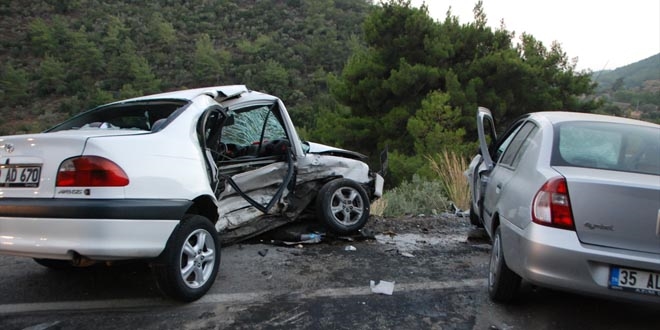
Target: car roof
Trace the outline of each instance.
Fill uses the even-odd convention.
[[[660,125],[649,122],[628,118],[597,114],[576,112],[560,111],[544,111],[542,112],[538,112],[530,113],[529,116],[533,118],[544,118],[554,125],[564,122],[576,122],[580,121],[589,122],[599,122],[618,123],[659,128],[660,128]]]
[[[155,94],[118,101],[111,104],[158,100],[184,100],[189,101],[201,95],[207,95],[217,100],[218,102],[238,96],[245,97],[249,99],[278,99],[274,96],[263,93],[251,91],[244,85],[226,85],[224,86],[215,86],[191,89],[181,90]]]

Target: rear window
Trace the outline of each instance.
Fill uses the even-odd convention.
[[[122,129],[150,131],[154,125],[156,121],[178,114],[177,110],[181,109],[188,103],[178,100],[165,100],[161,101],[154,101],[118,104],[100,107],[81,113],[54,127],[45,132],[53,132],[65,130],[108,129]]]
[[[648,127],[625,124],[593,122],[569,122],[560,124],[556,127],[553,153],[552,158],[552,165],[561,166],[571,166],[660,175],[660,129]]]

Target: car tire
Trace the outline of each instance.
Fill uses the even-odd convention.
[[[517,294],[521,281],[521,277],[512,271],[506,264],[503,253],[501,232],[500,227],[497,227],[493,239],[489,268],[488,286],[489,295],[492,301],[504,303],[509,302],[514,299]]]
[[[220,261],[220,241],[216,230],[210,220],[200,215],[187,215],[176,228],[170,237],[166,247],[157,265],[154,269],[158,286],[164,294],[174,299],[186,302],[194,301],[200,298],[208,291],[215,281],[218,272]]]
[[[471,202],[469,212],[469,219],[471,224],[479,228],[483,228],[484,226],[481,220],[477,214],[476,213],[472,204]]]
[[[33,260],[38,264],[47,268],[55,270],[66,270],[75,268],[71,262],[72,261],[66,260],[48,259],[34,258]]]
[[[369,217],[370,207],[369,199],[363,187],[356,182],[348,179],[335,179],[325,184],[320,190],[317,196],[316,206],[317,214],[324,224],[333,232],[340,235],[343,235],[355,232],[362,228],[366,223]]]

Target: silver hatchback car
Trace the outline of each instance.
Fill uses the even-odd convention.
[[[496,137],[494,122],[490,110],[480,107],[477,112],[480,152],[473,159],[466,172],[471,190],[471,222],[485,228],[492,240],[492,246],[488,279],[490,296],[493,301],[506,302],[515,297],[522,279],[535,285],[590,295],[660,304],[660,125],[629,119],[601,115],[567,112],[541,112],[528,114],[515,121],[500,138]]]

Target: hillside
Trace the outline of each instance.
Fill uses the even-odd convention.
[[[110,2],[98,0],[53,0],[31,1],[7,0],[0,2],[0,114],[0,135],[40,131],[72,115],[97,105],[119,99],[162,91],[222,84],[245,84],[252,89],[266,91],[284,98],[304,137],[316,129],[318,116],[325,111],[346,111],[328,91],[328,75],[339,75],[354,50],[364,44],[363,23],[374,8],[371,0],[208,0],[193,1],[169,0]],[[658,55],[613,71],[595,72],[593,76],[600,86],[597,98],[603,101],[600,112],[622,115],[636,115],[642,119],[660,120],[658,109],[659,81],[653,79],[653,73],[657,76],[660,59]]]
[[[621,87],[628,89],[644,89],[647,81],[660,81],[660,53],[658,54],[631,64],[611,70],[606,70],[593,72],[592,76],[594,81],[598,83],[597,91],[600,92],[611,89],[620,78],[623,83]],[[660,90],[660,84],[655,84],[656,91]]]
[[[660,124],[660,54],[645,59],[613,70],[593,72],[592,78],[598,85],[595,91],[595,97],[602,101],[599,112],[621,116],[625,116],[655,122]]]
[[[160,0],[143,2],[108,2],[97,0],[65,0],[25,1],[10,0],[0,2],[0,64],[0,98],[3,102],[0,108],[0,134],[39,131],[74,113],[108,101],[154,92],[222,84],[245,84],[256,90],[264,90],[284,98],[304,124],[318,97],[327,95],[326,78],[328,73],[338,73],[351,53],[351,45],[360,42],[361,25],[372,5],[368,0],[290,0],[268,1],[253,0],[189,1]]]

